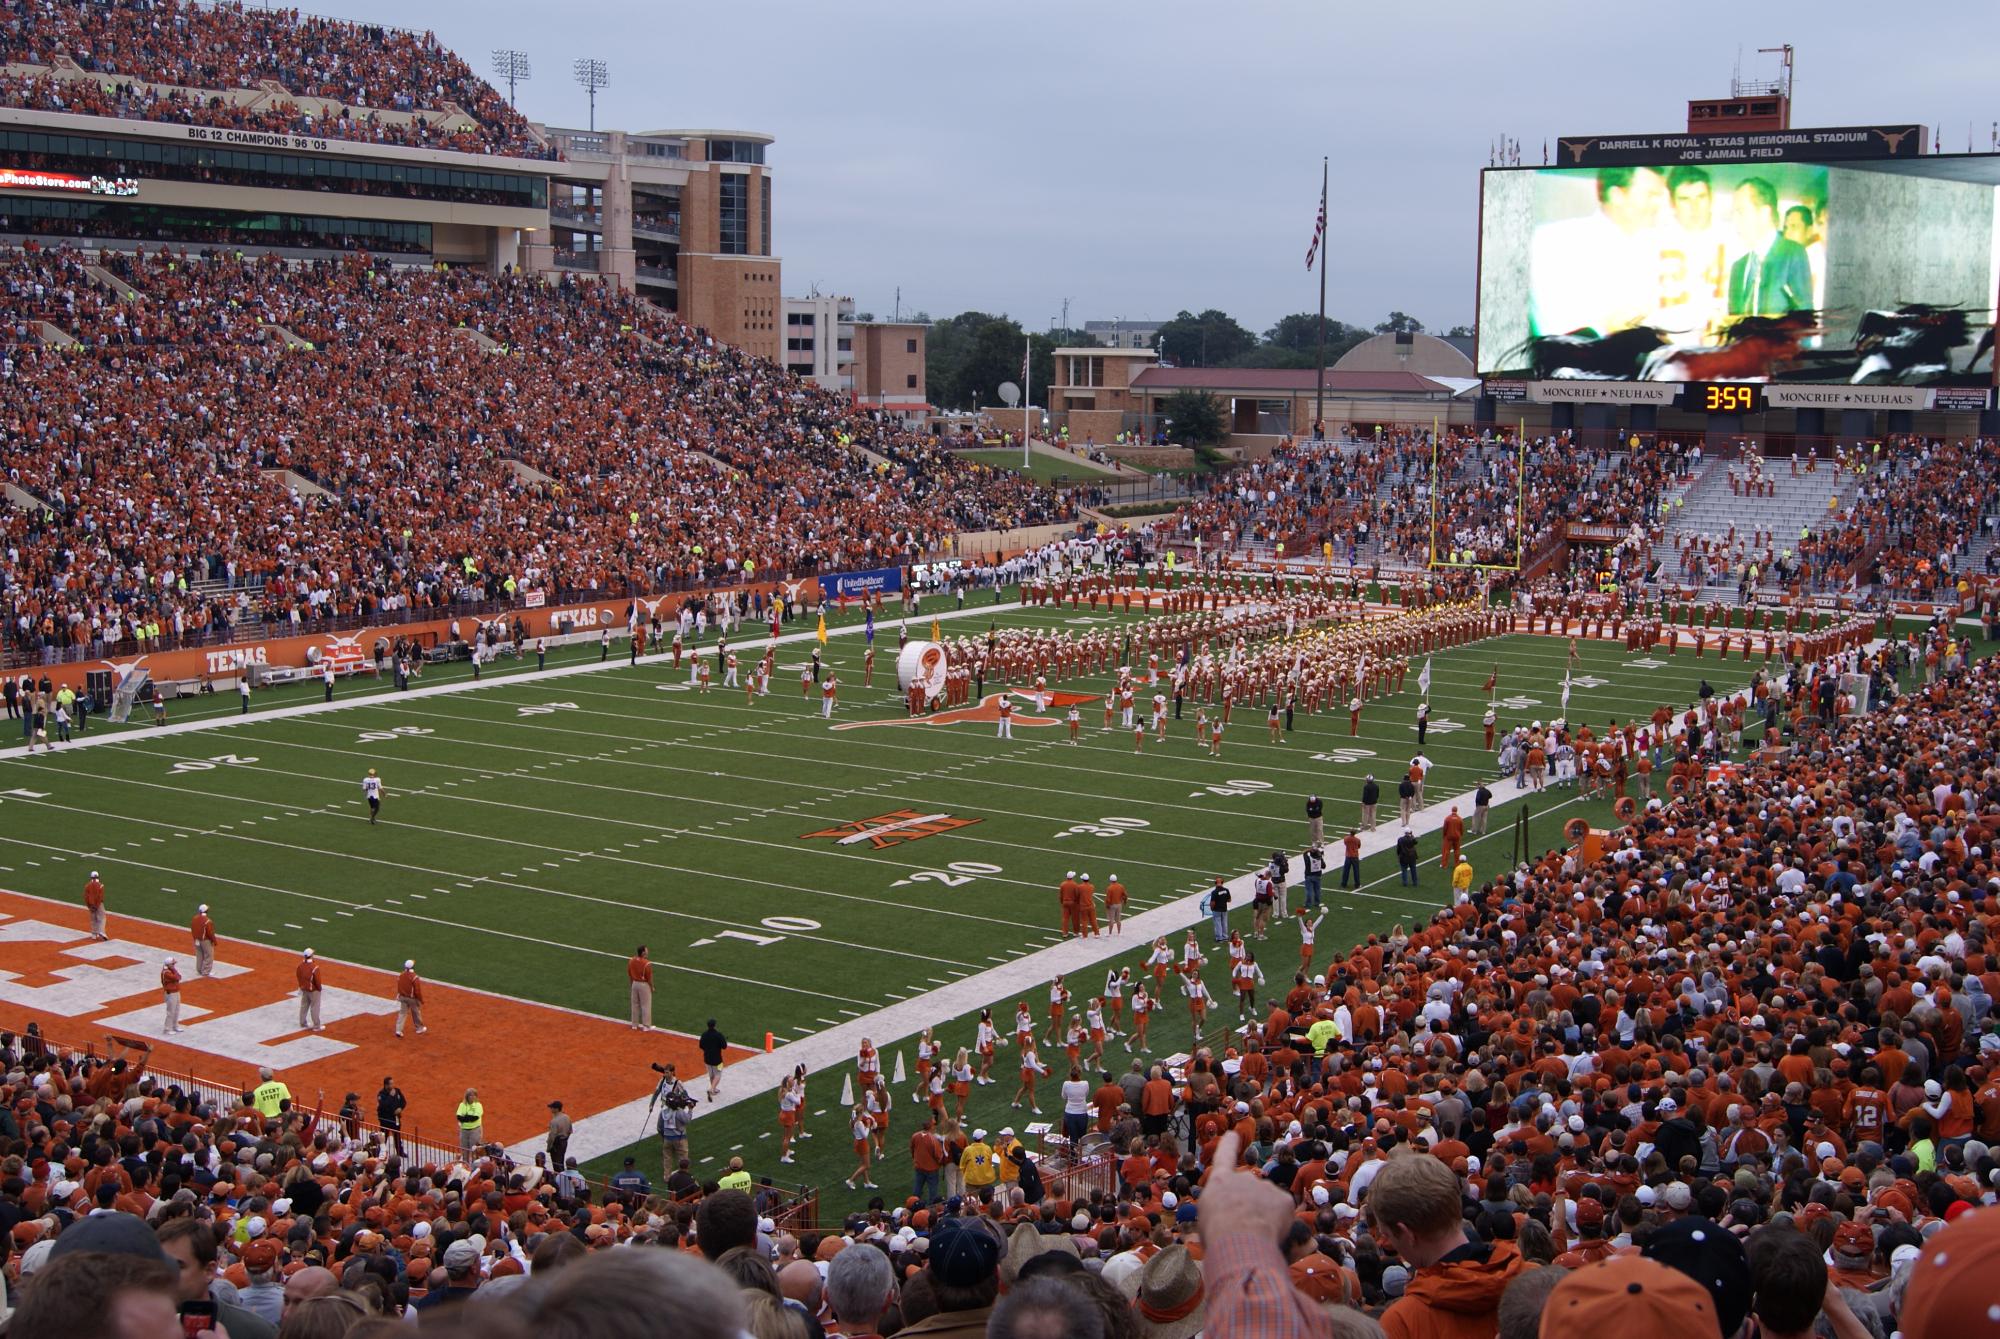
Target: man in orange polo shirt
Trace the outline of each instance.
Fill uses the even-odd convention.
[[[217,939],[213,923],[209,915],[207,904],[200,904],[191,923],[191,935],[194,947],[197,976],[205,978],[212,975]]]
[[[307,947],[295,969],[299,1007],[298,1028],[315,1032],[323,1031],[321,1016],[322,985],[320,971],[313,949]]]
[[[423,1000],[421,980],[414,968],[414,960],[406,960],[397,982],[397,994],[398,1012],[394,1033],[399,1039],[403,1036],[406,1021],[413,1025],[416,1035],[423,1035],[429,1029],[423,1024],[422,1007]]]

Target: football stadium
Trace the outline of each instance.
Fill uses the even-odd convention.
[[[282,10],[116,0],[33,0],[0,24],[0,313],[6,324],[0,515],[0,1244],[9,1335],[638,1335],[1529,1336],[1592,1323],[1716,1339],[1763,1333],[1958,1339],[1992,1329],[2000,1251],[2000,669],[2000,415],[1993,404],[2000,153],[1948,153],[1924,125],[1794,129],[1789,45],[1775,80],[1688,105],[1687,132],[1559,138],[1541,166],[1501,143],[1478,181],[1473,328],[1448,339],[1394,327],[1330,356],[1324,293],[1342,202],[1323,185],[1308,255],[1323,310],[1292,363],[1212,362],[1173,323],[1009,336],[1016,379],[940,404],[959,323],[858,315],[851,299],[781,297],[767,133],[597,129],[603,62],[577,61],[591,128],[553,128],[515,110],[526,54],[496,51],[492,83],[432,34]]]

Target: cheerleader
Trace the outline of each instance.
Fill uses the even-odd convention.
[[[870,1121],[877,1156],[886,1155],[886,1138],[889,1122],[889,1108],[890,1097],[885,1082],[878,1078],[874,1086],[869,1088],[864,1095],[865,1109]]]
[[[1029,1004],[1024,1000],[1017,1002],[1017,1008],[1015,1024],[1015,1042],[1018,1050],[1026,1050],[1033,1042],[1035,1029]]]
[[[1058,973],[1049,985],[1048,1006],[1049,1025],[1043,1039],[1052,1044],[1061,1040],[1064,1015],[1069,995],[1064,976]]]
[[[1130,983],[1130,967],[1109,970],[1102,997],[1104,1014],[1107,1025],[1107,1035],[1114,1036],[1121,1035],[1121,1026],[1123,1022],[1124,994]]]
[[[921,1035],[916,1047],[916,1065],[918,1085],[913,1095],[913,1101],[921,1104],[929,1087],[929,1082],[940,1048],[934,1040],[932,1028],[927,1027]]]
[[[1155,994],[1164,991],[1166,978],[1173,965],[1173,953],[1165,937],[1161,936],[1155,939],[1151,952],[1145,964],[1153,979]]]
[[[927,1076],[926,1084],[928,1104],[933,1120],[939,1124],[944,1121],[946,1096],[950,1087],[949,1078],[946,1067],[940,1064]]]
[[[1103,1059],[1103,1048],[1106,1035],[1103,998],[1099,997],[1086,1006],[1084,1023],[1088,1038],[1092,1046],[1091,1063],[1094,1067],[1101,1067]]]
[[[1065,1056],[1071,1069],[1078,1067],[1082,1048],[1086,1038],[1084,1018],[1074,1015],[1068,1023],[1065,1034]]]
[[[871,1149],[873,1145],[874,1123],[862,1104],[857,1104],[851,1114],[851,1131],[854,1152],[857,1158],[857,1166],[844,1183],[849,1190],[857,1189],[856,1180],[868,1188],[877,1188],[875,1183],[868,1178],[871,1171]]]
[[[1233,964],[1231,973],[1232,981],[1238,1000],[1238,1022],[1247,1017],[1254,1018],[1257,1009],[1256,991],[1265,981],[1264,973],[1257,963],[1253,953],[1246,952],[1242,958]]]
[[[1143,1054],[1150,1054],[1147,1037],[1151,1013],[1155,1006],[1153,997],[1149,995],[1143,982],[1134,989],[1131,1005],[1133,1020],[1133,1036],[1124,1043],[1129,1054],[1135,1050]]]
[[[951,1067],[951,1092],[956,1104],[953,1119],[958,1122],[963,1120],[965,1107],[974,1081],[974,1071],[967,1049],[961,1048],[956,1054]],[[977,1082],[986,1083],[991,1079],[981,1078]],[[990,1056],[982,1058],[990,1066]]]
[[[1204,749],[1208,747],[1210,738],[1210,726],[1205,706],[1198,707],[1195,731],[1198,746]]]
[[[974,1049],[979,1058],[976,1082],[982,1086],[989,1085],[993,1082],[991,1072],[995,1051],[1001,1039],[992,1022],[990,1010],[982,1010],[977,1029]]]
[[[1181,989],[1187,999],[1194,1036],[1197,1043],[1201,1037],[1208,1009],[1214,999],[1199,972],[1187,972]]]
[[[780,1155],[779,1162],[791,1163],[795,1160],[790,1149],[800,1119],[802,1099],[800,1086],[795,1075],[785,1077],[782,1081],[779,1095]]]
[[[1324,912],[1310,920],[1306,918],[1308,909],[1301,907],[1298,913],[1298,925],[1301,938],[1300,949],[1300,971],[1310,976],[1315,947],[1316,929],[1324,918]]]
[[[800,1141],[812,1139],[813,1135],[811,1131],[805,1128],[805,1116],[808,1109],[807,1080],[807,1068],[802,1062],[794,1068],[792,1077],[798,1100],[799,1109],[795,1137]]]
[[[1186,935],[1181,956],[1181,970],[1185,972],[1191,969],[1198,972],[1205,963],[1205,958],[1201,951],[1194,932],[1191,928]]]
[[[1020,1108],[1025,1097],[1033,1113],[1040,1113],[1036,1092],[1037,1078],[1050,1072],[1039,1060],[1031,1039],[1029,1044],[1020,1055],[1021,1079],[1012,1106],[1016,1109]]]

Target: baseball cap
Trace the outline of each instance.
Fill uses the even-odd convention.
[[[1857,1258],[1864,1261],[1873,1255],[1875,1242],[1872,1230],[1865,1224],[1851,1220],[1840,1223],[1834,1232],[1831,1248],[1835,1255]]]
[[[2000,1211],[1989,1209],[1963,1214],[1932,1237],[1913,1264],[1905,1289],[1898,1325],[1904,1339],[1946,1339],[1988,1332],[1993,1326],[1994,1271],[2000,1268]]]
[[[469,1240],[461,1240],[452,1243],[446,1250],[443,1257],[443,1262],[447,1271],[461,1273],[476,1266],[480,1256],[479,1248]]]
[[[245,1244],[237,1254],[246,1268],[262,1272],[271,1269],[278,1263],[280,1248],[277,1242],[269,1238],[261,1238]]]
[[[1753,1291],[1749,1264],[1743,1244],[1735,1235],[1707,1218],[1685,1217],[1661,1226],[1653,1233],[1642,1250],[1642,1256],[1688,1276],[1708,1292],[1711,1304],[1706,1313],[1718,1325],[1719,1335],[1734,1335],[1749,1312]]]
[[[77,1253],[124,1255],[164,1261],[168,1258],[152,1229],[136,1216],[123,1213],[110,1213],[90,1216],[77,1221],[56,1238],[51,1258]]]
[[[997,1273],[1001,1253],[1000,1244],[994,1236],[973,1222],[958,1218],[946,1218],[933,1229],[930,1240],[929,1268],[939,1282],[951,1287],[966,1288],[975,1286]]]
[[[1580,1333],[1617,1332],[1625,1339],[1681,1339],[1722,1334],[1710,1294],[1692,1278],[1651,1259],[1632,1256],[1615,1256],[1574,1270],[1551,1291],[1542,1313],[1540,1335],[1545,1339]]]

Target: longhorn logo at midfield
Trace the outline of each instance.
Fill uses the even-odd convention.
[[[989,694],[975,703],[918,717],[843,722],[831,726],[836,731],[883,726],[939,726],[963,723],[996,723],[999,719],[998,703],[1006,696],[1022,701],[1032,701],[1034,695],[1023,690],[1006,690]],[[1050,691],[1046,695],[1050,708],[1061,709],[1097,700],[1097,695]],[[1012,715],[1013,726],[1054,726],[1062,723],[1062,717],[1050,715],[1032,715],[1016,710]]]

